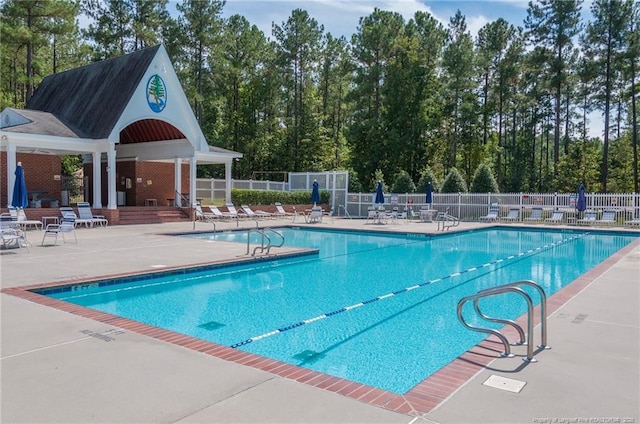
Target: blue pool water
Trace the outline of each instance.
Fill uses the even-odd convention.
[[[102,287],[94,287],[50,295],[59,299],[250,352],[397,393],[404,393],[483,339],[484,335],[466,330],[456,318],[456,303],[463,297],[488,287],[525,279],[537,281],[549,296],[638,237],[622,233],[595,233],[491,228],[485,230],[436,236],[398,235],[299,229],[281,229],[288,246],[319,248],[319,254],[164,276]],[[511,293],[482,301],[484,313],[513,319],[526,312],[523,300]],[[216,249],[219,241],[246,242],[247,232],[197,235],[214,241],[206,247]],[[475,322],[470,308],[464,314],[471,323]],[[531,290],[531,297],[538,303],[538,296]],[[548,343],[553,344],[553,333]]]

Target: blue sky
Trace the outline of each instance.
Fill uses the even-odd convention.
[[[458,9],[465,15],[469,30],[475,35],[482,26],[501,17],[514,24],[522,26],[526,14],[527,0],[477,0],[473,1],[431,0],[261,0],[227,0],[223,13],[226,18],[234,14],[244,15],[252,24],[257,25],[267,36],[271,36],[271,27],[272,21],[280,25],[287,20],[293,9],[300,8],[305,10],[320,24],[324,25],[325,30],[335,36],[345,35],[348,39],[356,31],[360,17],[367,16],[376,8],[397,12],[403,15],[406,20],[410,19],[417,10],[428,12],[446,26]]]

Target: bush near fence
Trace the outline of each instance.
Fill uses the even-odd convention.
[[[311,193],[307,191],[294,191],[290,192],[266,190],[232,189],[231,194],[232,203],[239,205],[243,204],[250,205],[273,205],[276,201],[286,205],[290,205],[309,204]],[[328,204],[330,199],[330,193],[325,190],[320,190],[320,204]]]

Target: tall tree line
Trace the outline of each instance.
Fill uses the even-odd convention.
[[[398,13],[377,9],[363,17],[351,38],[335,37],[303,9],[293,10],[286,21],[273,23],[271,34],[265,34],[241,15],[223,18],[223,0],[181,0],[171,14],[166,0],[5,0],[0,7],[0,107],[23,107],[44,76],[98,60],[106,59],[161,43],[165,45],[194,112],[210,144],[243,152],[244,158],[233,168],[236,179],[287,171],[351,170],[352,190],[372,190],[372,181],[382,176],[390,182],[406,172],[415,183],[428,171],[442,181],[450,171],[460,172],[468,186],[481,164],[491,169],[501,191],[574,191],[583,180],[591,191],[638,191],[638,103],[640,56],[640,4],[631,0],[593,0],[588,21],[583,20],[582,0],[540,0],[531,2],[521,27],[500,19],[486,24],[475,37],[467,30],[466,17],[457,11],[446,26],[427,13],[418,12],[408,20]],[[589,115],[595,113],[601,116],[605,126],[601,137],[589,138]],[[201,176],[215,176],[219,169],[200,167]]]

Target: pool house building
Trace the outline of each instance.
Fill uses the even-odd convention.
[[[129,54],[47,76],[38,87],[24,109],[6,108],[0,114],[0,183],[0,204],[4,207],[9,204],[14,183],[16,165],[20,161],[24,169],[31,206],[34,210],[69,205],[71,190],[61,172],[61,158],[65,155],[83,155],[84,200],[115,224],[119,222],[119,206],[188,206],[189,199],[196,199],[196,166],[203,164],[225,165],[226,199],[230,201],[232,163],[243,155],[208,144],[188,102],[164,46],[160,45]]]

